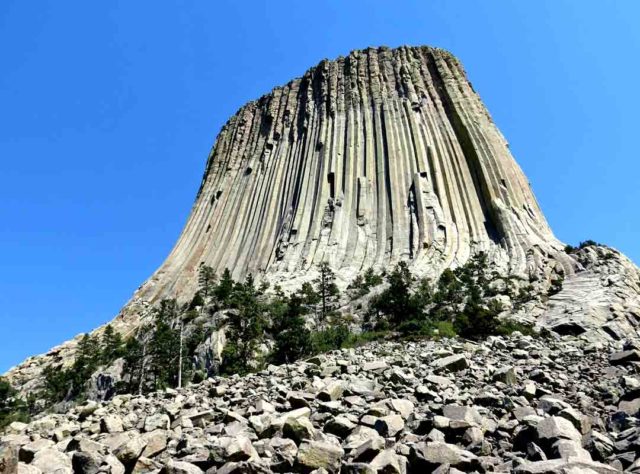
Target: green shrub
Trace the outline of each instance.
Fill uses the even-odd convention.
[[[593,240],[589,239],[579,243],[578,247],[575,247],[571,245],[566,245],[564,249],[566,253],[570,254],[576,252],[581,249],[592,246],[604,246],[604,245]]]
[[[533,325],[522,323],[512,320],[505,320],[500,323],[496,331],[498,335],[507,336],[517,331],[524,335],[536,336],[537,334],[534,329]]]
[[[369,293],[372,288],[383,283],[382,275],[376,273],[372,268],[368,268],[363,275],[358,275],[347,288],[352,292],[354,298],[358,298],[364,296]]]
[[[361,333],[357,334],[352,333],[348,339],[344,342],[342,346],[343,348],[350,347],[358,347],[365,344],[373,341],[380,340],[385,338],[389,335],[389,331],[366,331]]]
[[[564,277],[560,275],[560,276],[551,280],[551,285],[548,291],[548,296],[552,296],[558,293],[562,290],[563,286]]]
[[[433,333],[436,337],[441,338],[453,338],[457,337],[457,332],[456,332],[453,324],[449,321],[438,321],[433,324]]]
[[[398,330],[401,334],[406,336],[411,334],[420,335],[425,335],[429,333],[430,329],[430,325],[425,321],[413,319],[412,320],[404,321],[398,326]]]
[[[312,351],[315,353],[325,352],[341,348],[350,340],[351,334],[348,327],[345,325],[340,324],[333,326],[331,326],[321,331],[311,334],[311,343]]]
[[[205,372],[201,370],[196,370],[193,374],[191,382],[194,384],[196,384],[200,383],[205,380],[206,376],[206,372]]]
[[[421,286],[420,298],[410,292],[412,285],[415,279],[411,273],[406,262],[401,262],[396,265],[393,271],[388,274],[386,279],[389,286],[371,301],[371,310],[377,313],[385,316],[390,323],[397,325],[409,320],[422,318],[424,307],[427,302],[424,297],[429,293],[425,287]]]
[[[23,422],[29,422],[29,412],[27,404],[18,396],[15,390],[6,379],[0,377],[0,430],[11,423],[16,421]]]
[[[499,324],[498,316],[502,309],[501,305],[495,301],[491,301],[487,307],[481,306],[474,302],[466,304],[464,311],[458,314],[454,322],[454,327],[456,332],[463,337],[473,340],[480,340],[485,338],[490,335],[496,335]]]

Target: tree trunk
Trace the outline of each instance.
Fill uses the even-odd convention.
[[[180,325],[179,351],[179,355],[178,380],[178,389],[182,388],[182,370],[183,348],[183,327],[184,325],[182,321]]]
[[[140,372],[138,391],[138,395],[142,395],[143,384],[145,371],[146,353],[147,344],[146,341],[143,345],[142,358]]]

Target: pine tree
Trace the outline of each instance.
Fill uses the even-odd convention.
[[[134,337],[130,337],[125,344],[123,357],[125,362],[125,373],[129,375],[128,383],[120,389],[122,391],[128,393],[140,393],[144,378],[144,371],[143,360],[144,354],[143,345]]]
[[[123,355],[123,341],[121,335],[113,329],[113,328],[110,324],[106,326],[102,336],[101,345],[101,364],[108,364]]]
[[[219,304],[226,308],[229,305],[231,297],[234,291],[235,283],[228,268],[225,268],[222,276],[214,292],[216,298]]]
[[[7,380],[0,376],[0,430],[9,424],[15,421],[28,422],[29,414],[27,405],[18,395],[15,389],[11,386]]]
[[[270,358],[277,364],[292,362],[312,352],[310,331],[306,327],[303,315],[305,311],[301,297],[295,293],[285,304],[285,310],[275,318],[273,330],[275,346]]]
[[[414,278],[410,271],[406,262],[399,262],[391,273],[387,274],[387,278],[388,287],[382,292],[378,296],[372,303],[373,308],[377,311],[388,316],[391,323],[398,324],[408,320],[422,319],[422,310],[419,298],[414,298],[411,293],[411,288]]]
[[[159,308],[155,312],[154,328],[149,347],[150,351],[150,373],[152,374],[155,389],[161,389],[176,385],[177,381],[178,370],[177,363],[179,355],[179,332],[175,328],[179,318],[178,306],[175,299],[161,301]]]
[[[300,296],[302,303],[308,310],[314,314],[317,321],[318,317],[317,305],[321,300],[320,295],[316,291],[311,283],[305,281],[298,292]]]
[[[194,295],[190,303],[187,305],[186,310],[191,311],[196,311],[196,315],[197,313],[196,309],[205,305],[205,301],[202,293],[200,292],[203,290],[198,290]]]
[[[204,298],[208,297],[215,290],[216,275],[212,267],[203,264],[200,266],[199,279],[199,290]]]
[[[319,267],[319,276],[314,280],[315,288],[315,292],[318,296],[320,305],[319,326],[323,327],[326,323],[328,318],[334,315],[334,313],[337,309],[340,294],[337,286],[335,283],[335,273],[332,271],[327,262],[322,262]]]
[[[71,370],[59,367],[55,367],[51,365],[46,365],[43,370],[44,382],[44,390],[43,397],[50,403],[56,403],[65,399],[69,394],[73,376]]]
[[[85,333],[78,344],[76,352],[76,357],[73,365],[71,369],[71,377],[70,396],[73,398],[80,396],[84,391],[85,386],[87,382],[98,367],[100,363],[101,356],[100,345],[98,338]]]
[[[227,373],[246,373],[249,369],[251,360],[253,360],[257,347],[262,340],[265,323],[264,316],[264,308],[259,300],[253,277],[249,274],[244,283],[237,283],[230,297],[234,310],[229,312],[227,323],[227,344],[223,352],[222,372]]]

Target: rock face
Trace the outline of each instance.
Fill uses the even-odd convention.
[[[250,272],[255,275],[268,274],[270,281],[296,282],[315,270],[316,265],[326,260],[346,283],[366,268],[384,269],[401,260],[409,260],[418,273],[438,274],[443,268],[466,261],[472,253],[483,249],[512,273],[523,273],[536,257],[562,249],[552,234],[524,176],[457,59],[443,50],[425,47],[392,49],[384,48],[357,51],[334,61],[324,61],[300,78],[241,108],[224,126],[209,157],[197,200],[180,239],[164,264],[138,293],[145,300],[194,288],[199,264],[206,263],[219,273],[227,266],[237,280]]]
[[[326,353],[320,366],[314,358],[285,366],[271,366],[259,373],[241,377],[215,377],[188,388],[150,394],[146,396],[118,395],[110,402],[76,407],[63,415],[43,415],[29,424],[14,423],[0,440],[0,473],[2,462],[21,472],[72,472],[227,473],[311,472],[374,473],[448,472],[593,473],[640,472],[640,421],[636,408],[630,413],[627,404],[640,401],[638,361],[619,353],[624,344],[606,340],[600,348],[574,335],[545,339],[515,334],[511,338],[493,337],[477,345],[457,340],[406,342],[376,342],[363,347]],[[437,361],[452,352],[468,362],[454,371],[439,371]],[[519,375],[506,383],[501,376],[511,370]],[[380,370],[367,370],[372,361],[386,363]],[[399,369],[406,377],[396,377]],[[341,368],[326,372],[325,367]]]
[[[144,283],[114,321],[112,326],[125,336],[135,332],[151,307],[164,297],[190,298],[196,290],[200,264],[211,266],[218,274],[228,267],[236,280],[249,274],[292,291],[315,276],[319,262],[328,262],[343,287],[369,266],[381,271],[400,261],[408,261],[414,274],[437,278],[444,269],[465,263],[475,252],[486,251],[490,265],[501,274],[519,276],[532,284],[540,298],[514,316],[555,329],[562,334],[582,334],[595,340],[603,336],[619,339],[635,333],[640,314],[640,271],[616,251],[600,248],[569,256],[552,233],[523,174],[510,153],[506,143],[468,79],[460,62],[447,51],[426,47],[361,49],[332,61],[323,61],[299,78],[242,107],[222,129],[211,152],[192,212],[176,245],[162,266]],[[47,355],[31,358],[6,375],[24,395],[38,386],[43,366],[70,364],[77,343],[76,339],[53,349]],[[218,334],[197,350],[201,365],[209,367],[224,345],[224,334]],[[96,379],[91,393],[110,393],[116,373]],[[564,278],[563,290],[549,299],[546,294],[553,279]]]

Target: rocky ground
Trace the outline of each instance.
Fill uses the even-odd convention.
[[[510,338],[492,338],[479,344],[455,340],[374,343],[355,349],[338,351],[286,366],[271,366],[262,372],[244,377],[211,378],[198,385],[142,396],[119,396],[104,404],[89,402],[66,414],[48,414],[27,425],[14,422],[0,441],[0,472],[39,473],[228,473],[313,472],[372,473],[439,472],[597,473],[640,472],[640,428],[637,417],[640,406],[640,351],[628,343],[594,343],[570,337],[559,339],[533,338],[516,334]]]

